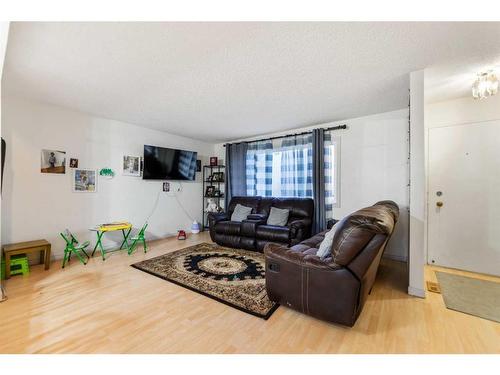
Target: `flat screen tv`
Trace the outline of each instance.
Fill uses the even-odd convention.
[[[143,179],[166,180],[184,180],[191,181],[195,180],[196,168],[197,152],[166,148],[147,145],[144,145],[144,156]]]

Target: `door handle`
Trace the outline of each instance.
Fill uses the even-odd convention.
[[[439,208],[443,206],[445,204],[441,201],[437,201],[439,202],[436,202],[436,206],[439,207]]]

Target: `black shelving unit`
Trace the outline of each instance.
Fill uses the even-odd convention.
[[[208,229],[208,213],[205,212],[205,209],[208,203],[209,198],[215,199],[218,206],[224,208],[222,203],[224,202],[225,186],[225,180],[227,177],[225,171],[225,166],[223,165],[212,166],[208,165],[204,165],[203,168],[203,192],[202,190],[203,197],[202,201],[203,205],[202,210],[202,216],[203,220],[202,227],[203,230]],[[207,186],[213,186],[221,192],[221,196],[216,197],[210,196],[206,196],[206,190]],[[221,181],[208,181],[209,176],[212,176],[214,172],[224,172],[224,179]]]

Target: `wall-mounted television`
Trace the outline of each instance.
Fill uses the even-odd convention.
[[[144,145],[144,156],[143,179],[166,180],[184,180],[191,181],[195,180],[196,168],[197,152],[175,149],[159,147],[148,145]]]

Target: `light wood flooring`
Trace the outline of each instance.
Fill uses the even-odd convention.
[[[500,324],[446,309],[440,294],[427,293],[426,300],[406,295],[405,264],[384,260],[372,292],[355,326],[348,328],[323,322],[281,306],[268,321],[252,316],[191,291],[130,267],[132,263],[201,242],[210,241],[206,232],[181,241],[171,238],[150,243],[150,250],[147,254],[137,251],[130,257],[124,252],[112,253],[105,262],[95,256],[86,267],[75,260],[63,271],[59,262],[52,263],[50,271],[44,271],[42,266],[33,266],[30,277],[15,276],[5,282],[9,300],[0,304],[0,353],[500,353]],[[426,267],[427,280],[435,280],[434,267]]]

